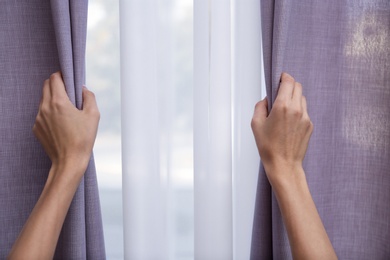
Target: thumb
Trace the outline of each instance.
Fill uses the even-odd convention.
[[[252,121],[252,124],[261,124],[264,122],[268,115],[268,101],[266,96],[264,99],[260,101],[256,104],[254,113]]]
[[[83,110],[89,111],[94,110],[98,110],[96,101],[95,94],[87,89],[84,85],[82,90],[83,102]]]

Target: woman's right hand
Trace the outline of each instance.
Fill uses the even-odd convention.
[[[300,169],[308,146],[309,140],[313,130],[313,125],[309,117],[307,110],[306,100],[302,93],[302,88],[301,84],[297,82],[288,73],[282,73],[279,90],[271,111],[268,115],[268,103],[266,98],[256,104],[252,122],[252,127],[259,153],[271,185],[282,178],[287,177],[288,172],[296,172],[295,169]]]

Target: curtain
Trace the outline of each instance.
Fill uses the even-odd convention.
[[[260,89],[262,78],[260,19],[260,3],[256,0],[199,0],[193,2],[193,24],[186,24],[184,37],[175,25],[176,7],[182,1],[120,0],[122,143],[125,259],[249,259],[259,159],[257,150],[250,126],[254,106],[264,93]],[[184,170],[178,170],[177,160],[190,160],[193,165],[193,182],[188,189],[192,193],[187,197],[177,192],[177,182],[187,174]],[[191,75],[183,79],[177,68],[188,67],[187,63],[179,61],[193,58],[193,66],[188,69]],[[190,135],[182,135],[176,123],[190,120]],[[182,156],[186,151],[178,148],[178,140],[190,142],[191,157]],[[178,201],[190,208],[188,215],[173,209]],[[183,56],[180,45],[191,45],[190,56]],[[184,98],[181,94],[189,84],[191,94]],[[189,107],[192,111],[183,118],[181,112]],[[186,230],[191,230],[190,238],[180,236]]]
[[[85,81],[84,66],[87,8],[88,1],[56,0],[49,1],[35,0],[24,1],[0,1],[0,141],[0,209],[0,258],[5,258],[26,221],[42,190],[50,168],[50,162],[43,149],[32,133],[32,128],[41,98],[43,81],[56,71],[61,70],[65,81],[66,89],[70,99],[78,108],[82,107],[81,87]],[[94,163],[92,158],[84,177],[74,198],[65,221],[58,243],[55,255],[56,259],[105,259],[99,200]]]
[[[258,1],[234,1],[205,0],[194,2],[194,165],[195,259],[250,259],[250,243],[259,157],[250,127],[251,118],[254,106],[261,97],[261,84],[262,72],[260,30],[260,7]]]
[[[328,234],[337,254],[340,259],[388,259],[390,255],[388,244],[390,237],[390,75],[390,2],[378,0],[314,1],[262,0],[261,5],[264,64],[267,93],[271,105],[276,96],[280,76],[283,71],[289,72],[302,84],[307,101],[309,114],[314,124],[314,130],[304,162],[304,168],[312,195]],[[259,176],[253,232],[251,259],[292,259],[289,244],[277,203],[266,180],[263,168]]]
[[[171,108],[173,80],[172,65],[172,42],[171,1],[137,0],[120,1],[121,78],[122,136],[122,167],[124,227],[124,253],[125,259],[168,259],[169,251],[172,246],[168,238],[170,230],[168,223],[168,205],[169,166],[167,159],[171,152],[171,136],[170,131],[172,114]],[[167,167],[160,167],[161,163]]]

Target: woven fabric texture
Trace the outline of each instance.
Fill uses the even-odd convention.
[[[82,105],[81,91],[85,80],[85,46],[88,0],[21,0],[19,1],[0,1],[0,258],[4,260],[41,193],[51,165],[49,160],[40,144],[31,132],[41,97],[43,81],[53,72],[62,70],[67,92],[71,100],[80,109]],[[92,158],[89,166],[71,205],[62,230],[55,255],[55,259],[105,259],[104,243],[95,169]]]
[[[390,259],[390,172],[390,0],[307,0],[301,1],[279,0],[261,0],[262,32],[267,95],[271,105],[276,96],[281,73],[285,71],[294,76],[303,86],[304,94],[307,98],[309,114],[314,124],[314,130],[304,162],[304,167],[311,192],[316,205],[339,259]],[[292,259],[288,239],[277,203],[267,182],[264,170],[260,170],[252,240],[251,259]]]

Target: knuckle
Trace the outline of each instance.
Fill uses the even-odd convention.
[[[309,119],[309,128],[311,132],[313,131],[314,127],[314,126],[313,122]]]
[[[93,98],[96,102],[96,95],[92,92],[90,92],[90,94],[91,98]]]
[[[303,118],[303,123],[304,125],[308,130],[310,132],[312,131],[314,126],[312,122],[308,116]]]
[[[254,116],[251,121],[251,128],[253,129],[257,128],[258,122],[258,121]]]
[[[58,76],[59,75],[58,72],[53,73],[51,74],[49,79],[51,80],[55,80]]]
[[[263,123],[263,121],[261,117],[259,116],[254,115],[252,118],[251,122],[251,126],[252,130],[254,130],[260,128],[261,128],[261,126]]]
[[[100,120],[101,115],[99,110],[97,109],[95,109],[94,114],[97,119]]]
[[[41,107],[40,108],[39,114],[37,116],[36,121],[38,121],[38,122],[42,120],[42,114],[44,115],[48,114],[51,110],[49,106],[47,105],[49,104],[43,103]]]
[[[299,118],[301,118],[303,116],[303,112],[301,108],[297,107],[295,107],[291,109],[291,113],[294,117]]]
[[[33,130],[37,131],[39,127],[40,128],[41,127],[44,121],[41,115],[38,115],[35,120],[33,128]]]
[[[40,134],[41,130],[41,125],[40,127],[41,123],[38,121],[36,122],[35,123],[32,128],[32,131],[35,136],[38,136]]]
[[[96,95],[92,92],[88,90],[85,90],[83,93],[84,99],[86,99],[83,101],[87,102],[91,102],[91,101],[96,103]],[[88,98],[88,101],[85,101],[87,100]]]
[[[255,108],[253,109],[258,110],[261,105],[261,101],[260,101],[255,104]]]
[[[258,101],[260,102],[257,102],[255,106],[254,111],[257,111],[261,109],[262,107],[263,105],[264,107],[263,101]]]
[[[287,113],[289,109],[288,110],[288,105],[286,101],[282,99],[279,99],[279,100],[275,102],[273,109],[277,111],[276,112],[285,114],[286,113]]]
[[[40,122],[42,119],[41,113],[42,109],[41,107],[41,112],[40,110],[35,119],[34,127],[35,126],[36,128],[36,124]]]
[[[87,94],[88,95],[92,98],[96,100],[96,97],[94,93],[90,91],[88,91]]]
[[[99,109],[98,108],[94,106],[95,107],[91,107],[88,112],[90,115],[98,119],[100,119],[101,114],[100,113]]]
[[[295,81],[295,80],[292,76],[287,73],[283,72],[282,75],[282,81],[290,82],[294,83]]]
[[[64,107],[65,103],[63,98],[55,97],[53,97],[51,101],[51,106],[56,109],[62,109]]]
[[[306,117],[305,116],[302,120],[302,121],[306,126],[310,126],[311,120],[310,122],[310,118]]]

